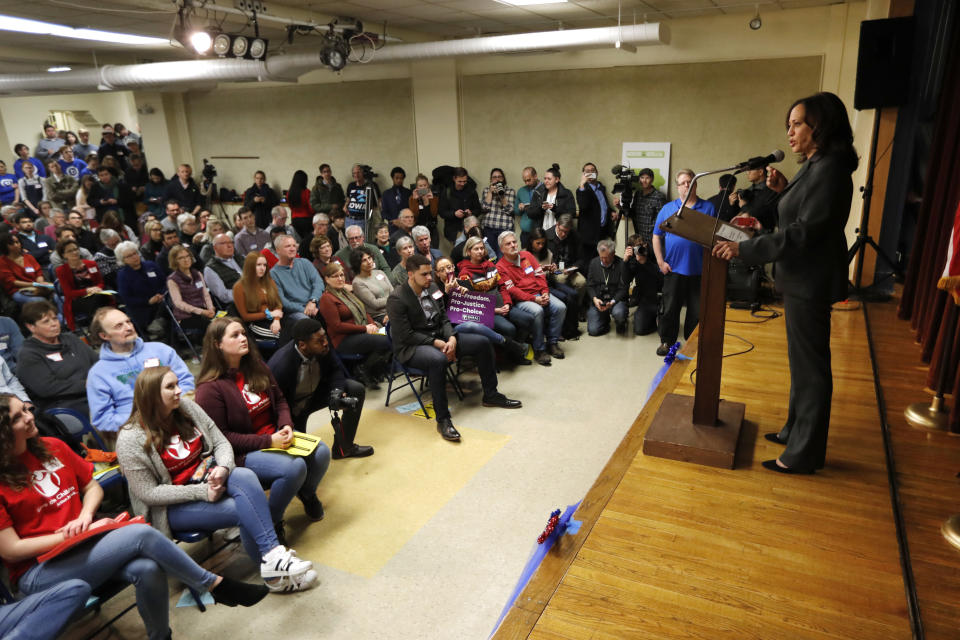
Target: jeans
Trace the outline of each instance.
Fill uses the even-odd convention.
[[[502,346],[505,342],[505,337],[494,330],[481,323],[473,322],[465,322],[457,325],[454,329],[454,333],[458,336],[468,333],[485,337],[494,344]]]
[[[516,325],[526,329],[532,334],[532,345],[535,351],[543,351],[545,347],[545,333],[547,344],[554,344],[559,341],[567,308],[556,296],[550,296],[549,304],[545,307],[531,301],[525,301],[517,303],[510,309],[508,318]],[[543,328],[547,324],[546,332]]]
[[[413,357],[404,364],[426,371],[432,396],[437,422],[450,417],[446,387],[446,369],[449,362],[441,351],[432,345],[421,345],[416,347]],[[485,398],[493,397],[497,392],[497,379],[492,344],[485,338],[476,334],[465,333],[457,336],[457,357],[468,355],[476,358]]]
[[[84,606],[91,593],[89,585],[81,579],[71,579],[48,589],[28,596],[20,601],[0,607],[0,637],[9,640],[45,640],[56,637],[72,615]]]
[[[314,452],[307,456],[296,456],[279,452],[253,451],[245,455],[244,466],[255,473],[263,488],[271,490],[268,500],[271,517],[274,523],[281,522],[285,510],[295,495],[301,492],[312,496],[329,466],[331,457],[330,450],[324,443],[320,442]]]
[[[137,607],[151,640],[165,638],[169,631],[169,615],[167,573],[200,592],[207,591],[216,579],[215,575],[199,566],[177,545],[151,526],[137,524],[128,526],[109,532],[62,555],[33,567],[20,578],[19,587],[24,594],[35,594],[72,578],[82,578],[93,590],[115,577],[135,586]]]
[[[506,338],[515,338],[517,331],[516,326],[505,316],[495,314],[494,319],[494,331]]]
[[[339,431],[335,426],[334,433],[334,449],[342,453],[353,445],[365,399],[365,389],[363,385],[351,379],[345,379],[345,386],[343,390],[348,397],[357,398],[357,406],[343,408]],[[304,408],[300,413],[293,415],[294,429],[306,433],[306,422],[312,414],[329,406],[329,400],[332,389],[325,379],[318,385]],[[327,450],[327,465],[329,465],[330,451],[322,441],[318,446],[318,450],[322,448]]]
[[[592,336],[597,336],[602,335],[608,332],[610,328],[610,319],[612,315],[615,324],[625,324],[628,313],[628,307],[627,303],[623,301],[615,303],[611,310],[604,311],[600,311],[595,307],[591,300],[591,304],[587,311],[587,320],[588,334]]]
[[[263,555],[279,545],[265,494],[255,473],[250,469],[238,466],[229,475],[224,496],[215,502],[197,501],[170,505],[167,510],[169,525],[173,531],[209,531],[236,526],[240,529],[241,542],[249,556],[259,565]]]

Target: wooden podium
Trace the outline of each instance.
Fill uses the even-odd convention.
[[[738,241],[750,238],[751,233],[687,208],[683,209],[660,226],[665,231],[674,233],[704,246],[698,349],[696,358],[697,374],[694,397],[668,393],[645,434],[643,449],[645,455],[689,462],[709,466],[733,469],[736,449],[745,411],[744,403],[720,400],[720,391],[726,306],[727,262],[712,256],[711,249],[718,239]]]

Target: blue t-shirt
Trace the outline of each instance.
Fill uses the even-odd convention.
[[[693,276],[701,275],[704,249],[701,245],[681,237],[673,233],[666,233],[660,229],[660,224],[679,210],[682,200],[678,199],[665,204],[659,212],[654,227],[653,234],[659,236],[665,236],[665,241],[664,261],[671,266],[671,271],[680,275]],[[689,208],[704,214],[716,217],[715,207],[710,202],[698,198],[697,202]]]
[[[57,161],[60,165],[64,174],[78,180],[83,175],[90,172],[87,169],[87,164],[83,161],[75,158],[70,164],[61,158]]]
[[[12,174],[0,174],[0,203],[5,204],[9,204],[13,202],[14,198],[14,193],[18,180],[16,176]]]
[[[35,168],[35,176],[43,178],[43,177],[47,177],[46,171],[43,163],[33,157],[27,159]],[[18,158],[14,163],[14,173],[18,179],[24,177],[22,166],[24,161],[22,158]]]

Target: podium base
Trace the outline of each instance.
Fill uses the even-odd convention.
[[[645,455],[676,460],[720,468],[733,469],[736,450],[745,412],[745,404],[720,400],[718,411],[718,424],[714,426],[697,425],[692,423],[694,397],[670,393],[666,396],[645,435],[643,449]]]

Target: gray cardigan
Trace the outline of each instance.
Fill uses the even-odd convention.
[[[172,535],[167,516],[167,505],[199,501],[208,501],[208,483],[184,485],[174,485],[167,469],[156,450],[145,451],[144,446],[147,440],[146,433],[139,423],[130,422],[119,430],[116,448],[119,463],[128,483],[131,504],[136,514],[145,516],[154,527],[169,537]],[[180,407],[194,423],[200,432],[203,440],[202,456],[214,455],[218,466],[223,466],[232,471],[235,466],[232,446],[210,418],[196,403],[189,399],[182,397]]]

